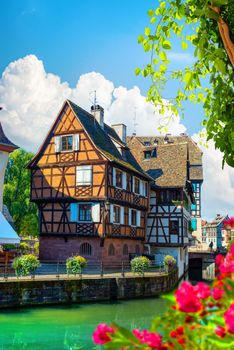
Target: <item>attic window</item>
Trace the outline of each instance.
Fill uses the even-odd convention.
[[[144,144],[146,146],[150,146],[150,142],[149,141],[145,141]]]
[[[73,150],[73,137],[72,135],[68,135],[66,136],[62,136],[61,139],[61,151],[69,151]]]
[[[149,159],[158,157],[157,156],[157,152],[156,148],[152,149],[154,150],[144,151],[144,159]]]

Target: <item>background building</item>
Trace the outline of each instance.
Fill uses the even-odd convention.
[[[192,229],[191,218],[191,207],[193,210],[193,219],[195,223],[196,232],[199,231],[201,207],[200,202],[201,194],[202,172],[202,153],[196,144],[187,135],[183,134],[177,137],[169,135],[162,137],[143,137],[133,136],[128,138],[128,144],[134,156],[144,170],[154,179],[154,183],[151,187],[150,200],[150,211],[148,215],[147,226],[147,242],[149,245],[151,254],[154,254],[156,261],[161,263],[165,255],[172,255],[177,259],[180,277],[187,268],[188,260],[188,247],[191,236]]]
[[[206,245],[209,247],[212,242],[213,244],[213,249],[215,250],[224,246],[225,240],[225,231],[223,227],[224,221],[228,219],[228,215],[225,215],[217,214],[213,221],[209,222],[204,222],[202,229],[204,239],[206,239]]]

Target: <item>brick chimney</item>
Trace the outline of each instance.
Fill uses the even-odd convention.
[[[104,109],[99,105],[92,105],[91,108],[91,113],[95,118],[97,122],[98,122],[102,129],[104,129]]]
[[[114,124],[116,125],[111,125],[111,126],[115,131],[121,140],[122,142],[126,144],[127,140],[127,128],[125,124]]]

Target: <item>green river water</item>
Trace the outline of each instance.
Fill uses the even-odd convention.
[[[80,305],[17,309],[4,311],[0,311],[0,350],[76,350],[81,348],[85,350],[91,350],[94,348],[91,340],[91,335],[97,324],[103,322],[108,323],[115,322],[128,327],[133,328],[137,327],[142,328],[147,327],[154,316],[163,312],[166,307],[166,301],[156,298],[146,299],[105,303],[82,304]]]

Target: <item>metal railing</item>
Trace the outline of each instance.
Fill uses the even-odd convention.
[[[105,263],[101,261],[95,262],[88,262],[86,267],[82,269],[80,273],[76,275],[67,273],[66,262],[62,261],[40,261],[40,265],[38,269],[29,276],[23,276],[17,277],[14,270],[12,266],[12,262],[8,261],[9,262],[2,265],[0,261],[0,281],[4,281],[18,279],[16,280],[34,279],[32,280],[41,279],[66,279],[89,278],[119,277],[127,277],[138,276],[138,274],[132,272],[130,262],[123,261],[118,263]],[[142,276],[161,275],[169,272],[163,266],[159,266],[152,262],[149,268],[145,270]]]

